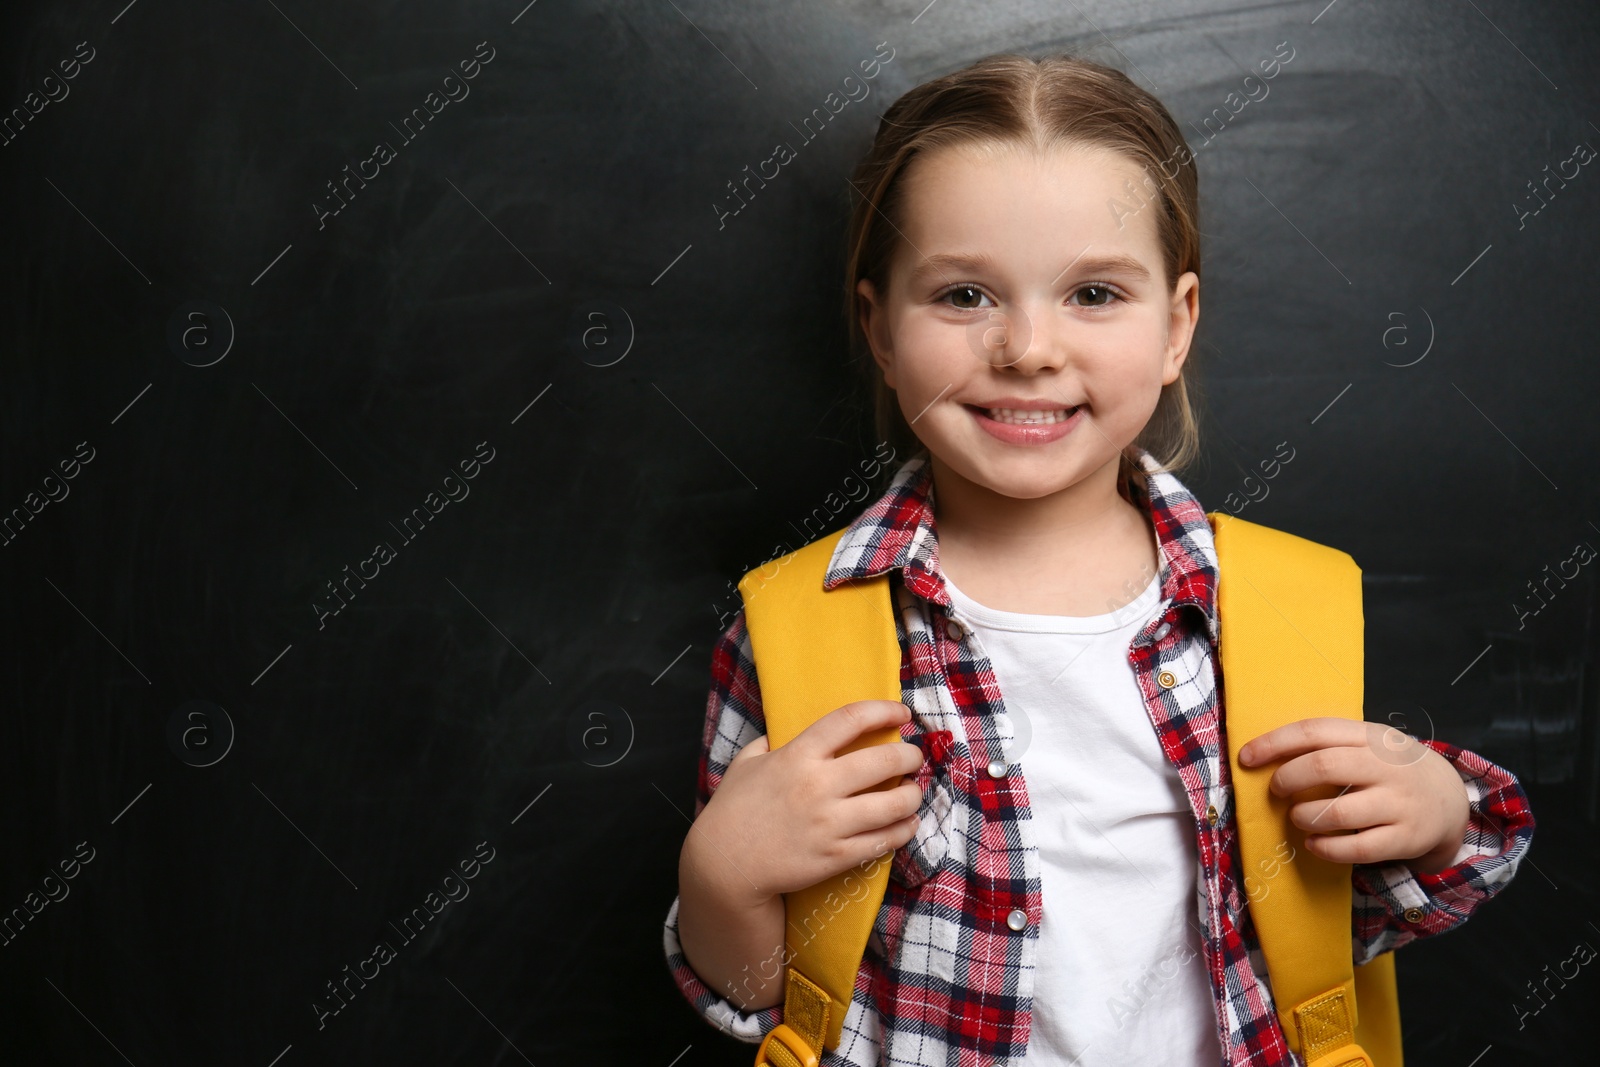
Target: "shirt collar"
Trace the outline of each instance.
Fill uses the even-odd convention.
[[[875,576],[899,568],[904,582],[914,592],[937,605],[951,605],[939,567],[933,501],[932,468],[925,449],[906,460],[897,471],[887,491],[850,524],[836,546],[823,580],[824,589],[833,589],[844,581]],[[1160,466],[1147,450],[1133,446],[1146,475],[1147,495],[1138,493],[1154,526],[1161,554],[1161,595],[1175,604],[1191,604],[1203,614],[1211,641],[1217,641],[1219,626],[1216,604],[1218,568],[1214,540],[1208,518],[1197,500],[1174,474],[1156,469]]]

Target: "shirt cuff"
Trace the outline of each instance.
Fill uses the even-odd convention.
[[[743,1012],[729,1000],[716,994],[689,965],[678,937],[678,914],[681,898],[675,897],[664,923],[664,946],[667,964],[675,982],[692,1007],[709,1022],[723,1032],[741,1041],[756,1044],[783,1020],[783,1003],[753,1012]]]
[[[1478,906],[1504,888],[1514,876],[1530,844],[1535,825],[1526,794],[1513,774],[1469,751],[1442,741],[1421,741],[1449,760],[1462,779],[1469,801],[1469,819],[1463,840],[1447,868],[1432,874],[1414,872],[1405,862],[1353,865],[1352,875],[1354,893],[1356,962],[1361,963],[1419,937],[1438,935],[1464,923]]]

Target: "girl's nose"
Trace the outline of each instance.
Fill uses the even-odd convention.
[[[1064,341],[1045,312],[1018,303],[1007,307],[993,309],[985,316],[975,320],[968,328],[968,343],[976,358],[997,370],[1011,369],[1027,375],[1045,369],[1057,369],[1065,362]]]

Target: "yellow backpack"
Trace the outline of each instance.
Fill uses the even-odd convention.
[[[1362,720],[1363,652],[1360,570],[1348,553],[1228,515],[1208,512],[1219,559],[1219,654],[1226,685],[1226,731],[1232,747],[1288,721],[1323,714]],[[1290,799],[1273,796],[1267,787],[1274,766],[1243,768],[1229,751],[1242,870],[1274,871],[1270,892],[1249,901],[1283,1032],[1308,1067],[1402,1067],[1401,1033],[1392,951],[1359,968],[1352,966],[1351,865],[1324,861],[1304,848],[1304,833],[1288,821]],[[769,579],[754,569],[738,583],[761,691],[769,745],[775,750],[828,711],[860,699],[901,700],[899,649],[887,573],[823,591],[823,577],[843,528],[777,560],[777,573]],[[788,938],[783,1021],[767,1034],[757,1052],[756,1067],[817,1067],[822,1050],[836,1050],[863,953],[885,892],[890,864],[883,860],[868,875],[854,868],[784,898],[789,931],[821,909],[832,917],[804,942]],[[899,740],[898,728],[886,727],[863,736],[843,751]],[[1292,863],[1279,862],[1274,849],[1285,840],[1296,846]],[[894,788],[897,777],[874,788]]]

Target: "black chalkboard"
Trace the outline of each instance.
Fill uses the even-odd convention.
[[[803,523],[878,447],[839,316],[848,174],[888,103],[916,83],[995,51],[1073,51],[1123,69],[1187,123],[1200,166],[1207,275],[1194,367],[1205,394],[1204,459],[1183,477],[1205,504],[1348,550],[1365,570],[1369,717],[1395,711],[1516,771],[1540,824],[1530,865],[1463,931],[1405,948],[1399,962],[1409,1064],[1552,1062],[1579,1045],[1591,973],[1529,993],[1581,940],[1597,946],[1594,836],[1600,796],[1594,569],[1579,546],[1598,546],[1594,256],[1600,234],[1595,9],[1590,3],[1438,4],[841,5],[690,3],[321,4],[112,1],[7,6],[0,52],[0,187],[4,193],[0,584],[7,608],[0,770],[5,806],[0,1060],[28,1064],[748,1063],[754,1052],[699,1021],[668,978],[660,939],[688,821],[712,649],[740,574],[810,536]],[[873,58],[877,75],[820,129],[796,124]],[[1244,84],[1260,59],[1293,53],[1264,95]]]

